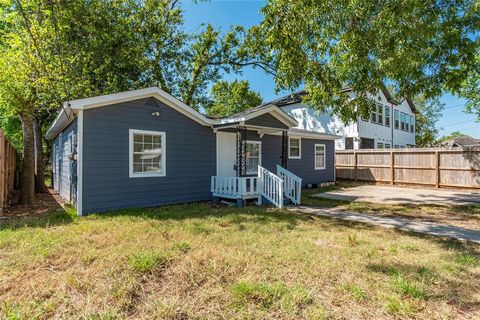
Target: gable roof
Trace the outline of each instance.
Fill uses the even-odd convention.
[[[279,120],[284,123],[289,127],[298,125],[297,121],[277,106],[269,104],[256,107],[243,112],[226,117],[215,119],[204,115],[187,105],[183,102],[157,87],[151,87],[147,88],[105,95],[75,100],[63,103],[62,108],[48,130],[46,136],[47,139],[53,139],[74,119],[75,115],[81,110],[86,110],[140,99],[153,97],[155,98],[195,121],[206,126],[213,126],[218,124],[222,124],[246,121],[266,113],[270,113]]]
[[[480,146],[480,139],[476,139],[468,135],[461,135],[449,140],[448,140],[444,142],[444,145],[451,147],[459,146],[461,147],[476,146]]]
[[[284,96],[271,101],[268,103],[281,107],[292,104],[301,102],[303,98],[307,93],[305,89],[298,91],[293,93],[289,95]],[[391,94],[388,90],[386,86],[382,84],[380,87],[380,90],[386,98],[389,103],[396,105],[399,105],[403,102],[399,102],[393,98]],[[407,98],[402,101],[406,101],[410,108],[413,113],[418,113],[418,111],[413,103],[412,99]],[[348,92],[353,91],[351,87],[345,87],[341,92]]]

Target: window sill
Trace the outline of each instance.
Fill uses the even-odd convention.
[[[136,178],[153,177],[164,177],[167,175],[164,173],[130,173],[129,176],[129,178]]]

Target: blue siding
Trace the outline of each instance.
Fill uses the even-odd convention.
[[[62,197],[68,201],[75,203],[76,197],[76,161],[67,159],[68,154],[75,151],[75,142],[74,135],[77,131],[77,122],[75,118],[54,140],[53,145],[52,165],[54,168],[54,174],[53,178],[54,188]]]
[[[210,199],[210,178],[216,173],[216,138],[211,128],[203,126],[159,101],[152,103],[152,99],[143,99],[84,111],[84,133],[83,188],[83,208],[85,213],[98,212],[121,208],[158,206],[159,205],[206,200]],[[166,177],[129,178],[129,129],[161,131],[166,133]],[[153,117],[151,112],[160,112],[160,117]]]
[[[302,178],[303,187],[309,184],[318,184],[324,182],[330,182],[335,180],[334,149],[334,140],[309,139],[301,138],[301,159],[288,159],[287,169],[296,175]],[[247,140],[262,141],[262,166],[276,174],[276,165],[281,165],[282,147],[282,137],[274,135],[264,135],[261,139],[255,131],[247,131]],[[326,150],[326,168],[322,170],[315,170],[314,163],[314,156],[315,152],[314,147],[315,144],[325,144]]]
[[[246,124],[250,125],[267,127],[276,128],[288,129],[288,126],[283,123],[269,113],[267,113],[246,121]]]
[[[288,170],[299,176],[303,179],[303,185],[310,184],[317,184],[323,182],[330,182],[335,180],[335,163],[334,165],[335,157],[335,142],[331,140],[309,139],[301,138],[301,159],[288,159]],[[325,144],[326,152],[326,168],[321,170],[315,170],[315,164],[314,160],[315,156],[315,144]]]

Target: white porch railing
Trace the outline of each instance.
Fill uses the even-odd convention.
[[[258,176],[260,188],[259,201],[261,204],[261,196],[265,197],[269,201],[277,207],[282,208],[283,206],[283,199],[284,195],[283,192],[283,180],[275,174],[260,166],[258,166]]]
[[[276,174],[258,165],[258,177],[235,177],[211,176],[211,191],[213,196],[217,197],[235,199],[248,199],[257,198],[260,205],[263,197],[279,208],[283,208],[284,204],[284,196],[291,200],[293,204],[299,205],[301,201],[301,193],[302,179],[278,165]]]
[[[284,168],[278,165],[277,166],[277,174],[283,181],[283,185],[284,195],[291,200],[294,205],[300,205],[301,199],[301,195],[302,179]]]
[[[236,199],[243,199],[254,198],[258,196],[259,192],[259,188],[258,177],[233,177],[211,176],[211,191],[213,196]]]

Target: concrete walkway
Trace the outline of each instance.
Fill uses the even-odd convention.
[[[480,244],[480,231],[471,230],[459,227],[420,221],[401,217],[388,217],[369,214],[363,214],[345,211],[337,209],[311,207],[307,206],[289,206],[286,210],[297,213],[304,213],[321,216],[350,221],[360,222],[388,228],[396,228],[400,230],[420,233],[423,234],[435,236],[446,237],[464,241],[468,241]]]
[[[480,204],[480,191],[452,190],[443,190],[424,188],[398,187],[379,185],[363,185],[355,187],[347,188],[325,192],[314,195],[316,197],[336,200],[353,201],[378,203],[401,204],[438,204],[461,205]]]

